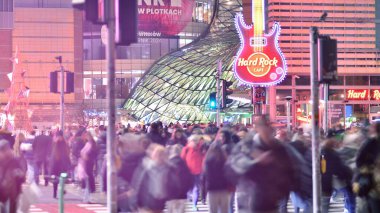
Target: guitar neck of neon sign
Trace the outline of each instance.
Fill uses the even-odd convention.
[[[264,0],[252,0],[252,19],[254,24],[247,26],[243,18],[242,14],[237,14],[235,18],[235,24],[238,31],[241,42],[240,48],[234,62],[234,68],[235,76],[243,83],[254,86],[268,86],[278,84],[285,78],[287,69],[285,59],[278,45],[278,39],[280,32],[280,27],[278,23],[274,23],[271,32],[267,34],[264,33],[265,29]]]

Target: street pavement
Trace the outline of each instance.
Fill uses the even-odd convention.
[[[106,202],[106,195],[100,192],[98,184],[97,186],[97,192],[91,195],[91,203],[89,204],[83,203],[83,193],[81,189],[77,187],[72,184],[67,184],[65,187],[66,193],[64,196],[64,213],[107,213]],[[52,186],[50,185],[46,187],[42,186],[39,187],[41,191],[41,196],[36,203],[33,204],[30,208],[30,213],[59,213],[58,199],[54,199],[52,196]],[[340,197],[338,197],[335,202],[331,203],[330,210],[329,212],[334,213],[344,213],[344,208],[343,199]],[[198,212],[209,212],[207,204],[203,204],[199,201],[198,206]],[[192,210],[192,206],[189,201],[186,206],[186,212],[191,213],[196,213]],[[294,209],[290,203],[288,203],[288,212],[293,213]]]

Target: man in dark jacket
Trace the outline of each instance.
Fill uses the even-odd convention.
[[[35,176],[36,184],[39,184],[39,176],[43,167],[44,172],[45,186],[49,185],[48,184],[48,176],[49,178],[48,171],[48,164],[47,166],[48,160],[48,156],[50,156],[52,149],[52,143],[53,139],[49,136],[45,135],[43,131],[42,131],[40,135],[36,136],[32,145],[33,149],[34,156]]]
[[[244,212],[259,213],[263,212],[268,213],[278,213],[278,205],[281,200],[288,195],[292,187],[294,178],[293,169],[291,163],[291,159],[287,151],[286,147],[274,138],[274,131],[266,117],[262,116],[255,123],[257,134],[253,137],[252,151],[248,155],[240,154],[232,155],[228,165],[228,171],[232,171],[239,175],[237,194],[243,192],[245,195],[250,197],[250,199],[244,199],[246,203],[239,203],[240,196],[238,194],[238,202],[239,212]],[[244,188],[238,186],[244,184]]]
[[[150,130],[148,134],[147,135],[150,140],[154,143],[156,143],[165,146],[166,144],[166,140],[162,135],[161,129],[160,125],[156,122],[150,125]]]

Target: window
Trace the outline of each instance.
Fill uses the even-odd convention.
[[[373,86],[380,86],[380,76],[371,76],[370,79],[370,85]]]
[[[292,76],[291,75],[287,75],[283,81],[279,84],[276,86],[291,86],[292,84]]]
[[[311,90],[296,90],[296,100],[301,101],[309,101],[311,98]]]
[[[331,85],[344,85],[344,76],[338,76],[338,80],[337,81],[332,83]]]
[[[297,77],[296,78],[296,85],[305,85],[309,86],[310,84],[310,76],[299,76]]]
[[[287,116],[287,109],[286,104],[280,104],[276,105],[276,116]],[[290,106],[290,117],[292,114],[292,103]]]
[[[345,98],[344,90],[331,90],[330,88],[329,93],[329,100],[344,100]]]
[[[279,100],[285,100],[285,97],[288,96],[292,96],[292,90],[288,89],[277,89],[276,92],[276,99]]]
[[[13,0],[0,0],[0,11],[7,12],[13,12]]]
[[[346,76],[346,85],[357,86],[365,86],[369,85],[369,76]]]

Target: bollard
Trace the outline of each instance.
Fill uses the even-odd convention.
[[[60,213],[64,213],[64,198],[63,200],[64,192],[64,187],[65,181],[68,176],[67,173],[61,173],[59,180],[59,211]]]

